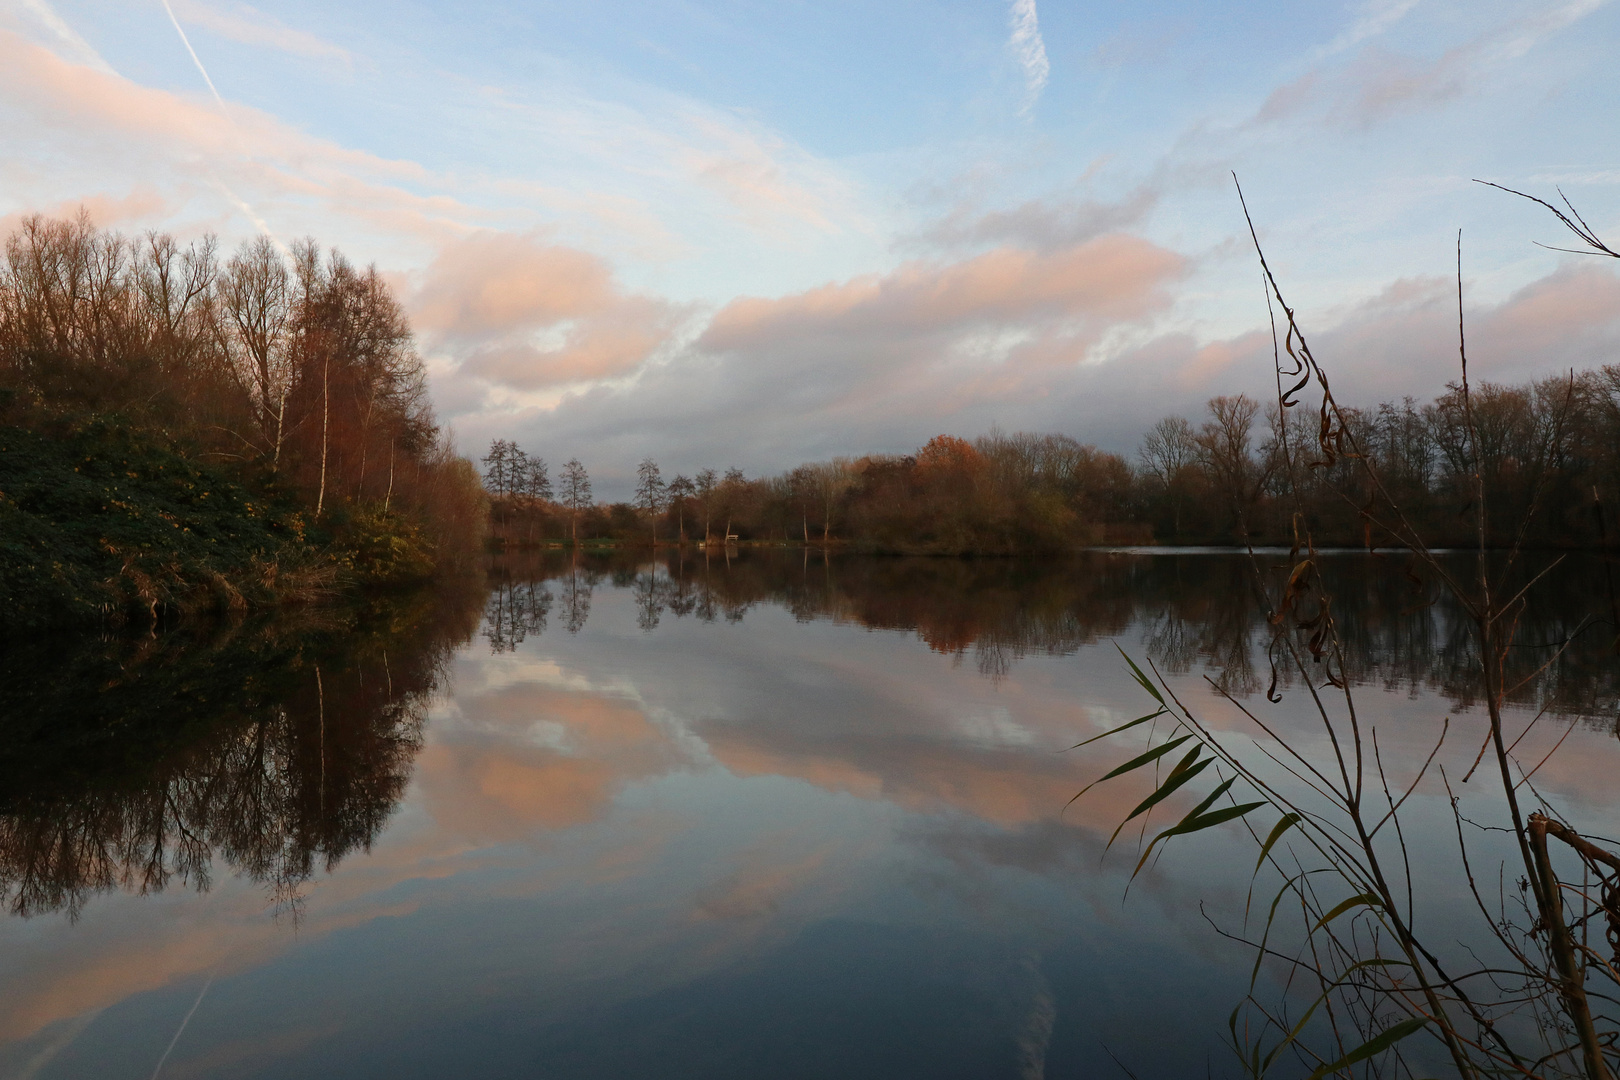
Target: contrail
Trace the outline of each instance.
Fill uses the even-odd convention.
[[[177,32],[194,64],[206,83],[221,111],[230,120],[228,111],[222,98],[176,17],[168,0],[160,0],[164,9]]]
[[[159,1060],[152,1075],[152,1080],[157,1080],[163,1066],[210,987],[217,970],[217,965],[215,971],[211,971],[191,1009],[186,1015],[170,1043]]]
[[[267,236],[283,255],[290,255],[290,250],[277,236],[268,224],[251,205],[239,196],[227,185],[216,177],[214,181],[223,195],[266,236]]]
[[[221,114],[236,136],[240,148],[246,155],[246,145],[222,97],[175,15],[168,0],[159,0],[193,62],[209,89]],[[287,250],[261,216],[243,199],[234,193],[224,181],[216,178],[216,182],[229,201],[236,205],[263,234],[269,237],[284,254]]]

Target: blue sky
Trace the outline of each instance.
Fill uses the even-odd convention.
[[[1354,400],[1436,392],[1453,375],[1448,296],[1458,228],[1480,371],[1511,380],[1613,360],[1620,286],[1606,265],[1534,247],[1563,237],[1538,209],[1469,182],[1479,176],[1551,196],[1560,184],[1599,230],[1620,236],[1620,166],[1613,67],[1620,9],[1601,0],[1117,5],[1025,0],[865,3],[333,4],[168,0],[184,41],[161,1],[0,0],[0,220],[84,206],[114,229],[217,233],[230,246],[262,229],[284,239],[309,234],[391,274],[412,312],[440,411],[469,449],[503,434],[556,461],[577,454],[609,487],[648,452],[674,471],[737,464],[754,473],[833,454],[907,450],[939,431],[1054,430],[1123,451],[1164,411],[1196,412],[1212,394],[1267,390],[1265,307],[1229,174],[1238,172],[1280,277],[1340,386]]]

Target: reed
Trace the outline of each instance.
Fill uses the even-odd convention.
[[[1317,415],[1310,439],[1289,443],[1289,423],[1280,423],[1282,464],[1294,506],[1292,547],[1283,573],[1270,574],[1250,547],[1254,586],[1270,622],[1268,701],[1280,704],[1279,681],[1295,686],[1318,737],[1305,737],[1250,708],[1213,678],[1210,685],[1253,726],[1246,732],[1217,731],[1148,661],[1148,671],[1125,655],[1130,673],[1154,705],[1145,715],[1088,741],[1111,740],[1149,724],[1149,746],[1086,788],[1151,771],[1154,787],[1116,829],[1110,848],[1131,822],[1143,821],[1133,879],[1173,840],[1237,821],[1258,849],[1243,926],[1215,928],[1254,952],[1248,991],[1231,1012],[1228,1038],[1246,1076],[1417,1076],[1439,1067],[1462,1077],[1573,1077],[1613,1080],[1620,1063],[1620,861],[1605,841],[1581,834],[1533,779],[1545,762],[1520,758],[1525,732],[1509,733],[1503,710],[1521,681],[1510,663],[1528,598],[1561,556],[1538,568],[1525,567],[1525,539],[1545,493],[1545,469],[1512,539],[1491,536],[1462,305],[1461,240],[1458,245],[1458,389],[1472,470],[1477,573],[1464,577],[1437,554],[1403,508],[1374,454],[1361,443],[1272,272],[1244,203],[1272,317],[1278,417],[1314,399]],[[1453,727],[1448,719],[1410,781],[1396,782],[1375,728],[1359,712],[1333,607],[1298,494],[1307,482],[1345,474],[1344,461],[1357,481],[1336,491],[1371,528],[1396,539],[1409,555],[1413,580],[1447,590],[1467,617],[1477,657],[1477,694],[1488,722],[1472,766],[1459,780],[1449,775],[1439,755]],[[1444,791],[1458,856],[1448,867],[1413,867],[1414,820],[1411,798]],[[1465,887],[1475,906],[1467,940],[1445,942],[1419,902],[1426,875],[1438,872]],[[1456,790],[1478,773],[1493,784],[1489,821],[1465,816]],[[1499,835],[1508,841],[1494,896],[1475,871],[1483,848]],[[1534,198],[1557,214],[1593,255],[1617,257],[1576,213]],[[1192,810],[1150,836],[1146,823],[1161,803],[1204,791]],[[1545,432],[1547,459],[1565,433],[1556,422]],[[1554,664],[1570,644],[1566,638],[1541,668]],[[1269,969],[1282,978],[1275,990],[1260,975]]]

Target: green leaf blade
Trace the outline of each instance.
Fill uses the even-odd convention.
[[[1382,900],[1374,894],[1364,893],[1349,898],[1341,902],[1323,916],[1312,928],[1312,933],[1326,925],[1345,912],[1355,907],[1364,906],[1375,908],[1380,908],[1384,907]]]
[[[1417,1017],[1395,1024],[1384,1032],[1353,1050],[1337,1061],[1324,1065],[1311,1074],[1309,1080],[1318,1080],[1378,1054],[1427,1026],[1430,1022],[1429,1017]]]
[[[1072,799],[1071,803],[1092,788],[1106,781],[1128,773],[1151,763],[1180,746],[1193,737],[1189,734],[1172,740],[1146,752],[1118,767],[1088,785]]]
[[[1262,846],[1255,868],[1255,874],[1258,872],[1272,849],[1289,828],[1300,823],[1304,819],[1297,813],[1290,812],[1284,815],[1273,828]]]

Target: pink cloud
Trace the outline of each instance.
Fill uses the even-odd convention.
[[[437,242],[466,232],[483,214],[443,190],[453,185],[415,162],[390,159],[311,136],[260,110],[232,103],[227,116],[210,101],[143,86],[110,72],[73,64],[11,32],[0,29],[0,97],[27,115],[39,131],[72,144],[71,155],[81,163],[100,161],[119,172],[155,168],[180,175],[179,185],[227,187],[233,204],[253,203],[265,214],[280,200],[297,200],[301,205],[293,235],[307,229],[311,199],[395,235],[424,237]]]
[[[29,211],[0,215],[0,237],[9,236],[25,217],[33,213],[40,213],[47,217],[62,219],[72,218],[82,210],[88,213],[91,219],[98,227],[115,229],[132,223],[159,220],[169,209],[169,202],[150,185],[137,185],[125,196],[98,193],[61,201],[51,206]]]
[[[548,242],[537,234],[479,232],[444,245],[427,269],[410,303],[413,317],[432,348],[445,351],[459,362],[461,375],[520,390],[615,377],[637,369],[672,335],[684,313],[677,305],[624,291],[606,262],[594,254]]]
[[[701,348],[719,351],[750,347],[782,334],[869,331],[880,333],[935,332],[977,324],[1017,325],[1025,322],[1123,320],[1140,318],[1168,304],[1167,285],[1187,269],[1184,257],[1136,237],[1115,233],[1048,254],[1004,247],[955,263],[912,262],[887,275],[870,275],[777,300],[744,298],[731,302],[717,314],[699,342]]]
[[[483,339],[518,330],[533,330],[570,318],[598,314],[616,301],[616,292],[610,268],[598,257],[576,249],[548,244],[535,234],[478,232],[443,247],[427,268],[412,305],[417,325],[433,334],[466,339]]]
[[[1366,49],[1347,72],[1348,96],[1334,111],[1335,118],[1352,126],[1366,128],[1403,112],[1434,107],[1462,96],[1478,58],[1478,49],[1473,43],[1452,49],[1434,59],[1418,59],[1374,48]]]

